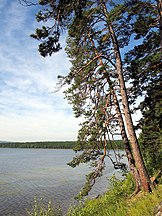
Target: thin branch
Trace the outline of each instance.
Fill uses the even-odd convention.
[[[78,74],[84,69],[97,59],[99,59],[102,55],[102,53],[100,54],[97,56],[96,56],[85,65],[78,70],[77,73]]]
[[[18,0],[19,3],[23,6],[32,6],[39,5],[39,3],[34,3],[30,1],[26,0]]]

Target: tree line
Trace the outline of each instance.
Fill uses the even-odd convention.
[[[36,16],[37,22],[44,22],[43,28],[37,28],[32,37],[40,41],[39,52],[43,57],[50,56],[61,49],[60,38],[64,31],[68,31],[66,52],[71,62],[72,66],[69,72],[66,76],[58,75],[58,90],[63,86],[68,86],[64,93],[67,99],[72,106],[75,117],[84,116],[85,121],[82,124],[82,126],[78,133],[78,140],[77,142],[78,150],[84,150],[83,156],[88,158],[86,161],[96,160],[96,169],[91,173],[87,179],[86,186],[80,194],[86,195],[92,187],[97,177],[101,175],[104,168],[104,160],[107,155],[107,150],[114,139],[116,135],[120,135],[123,141],[125,150],[128,160],[129,169],[136,183],[136,187],[135,194],[142,190],[151,193],[153,185],[150,178],[157,170],[161,169],[162,137],[162,103],[161,77],[162,65],[161,59],[162,55],[162,4],[161,0],[128,0],[124,1],[112,0],[77,0],[73,1],[69,0],[40,0],[33,3],[26,0],[19,0],[27,5],[40,5],[40,9]],[[142,111],[143,116],[136,126],[133,122],[132,115],[138,110]],[[139,140],[137,139],[136,132],[139,127],[142,131]],[[139,106],[135,105],[139,96],[142,101]],[[120,163],[116,162],[115,166],[119,168],[123,168]],[[73,162],[77,161],[78,165],[78,158],[76,157]],[[100,151],[101,145],[104,151]],[[84,161],[80,156],[80,162]],[[86,150],[90,148],[95,151]]]
[[[55,149],[73,149],[73,148],[75,145],[75,141],[44,141],[40,142],[10,142],[0,143],[0,148],[45,148],[52,149],[50,148]]]
[[[38,142],[38,141],[36,142],[0,142],[0,148],[32,148],[55,149],[73,149],[74,151],[78,151],[78,147],[76,143],[76,141],[42,141]],[[115,140],[115,145],[115,149],[118,149],[123,150],[123,144],[122,140]],[[114,146],[112,146],[113,147],[114,149]]]

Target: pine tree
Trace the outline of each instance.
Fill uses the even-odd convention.
[[[142,131],[140,135],[140,141],[142,148],[143,155],[146,162],[147,168],[151,176],[152,175],[153,175],[160,171],[162,166],[162,91],[160,85],[160,83],[155,83],[153,87],[152,85],[149,91],[148,89],[144,102],[140,104],[140,108],[142,112],[143,116],[143,117],[140,122],[139,125]]]
[[[155,9],[149,1],[127,1],[126,5],[121,3],[117,5],[117,1],[75,1],[58,1],[42,0],[38,3],[44,7],[37,15],[37,20],[42,21],[53,20],[53,25],[50,27],[43,26],[42,29],[37,29],[33,37],[39,40],[43,40],[39,47],[41,55],[46,56],[51,54],[60,50],[59,38],[62,30],[67,28],[69,36],[73,39],[68,44],[67,52],[71,60],[73,67],[67,77],[60,77],[64,83],[71,85],[66,93],[69,100],[72,103],[75,114],[78,116],[82,114],[88,117],[88,122],[85,123],[82,131],[80,131],[80,136],[86,138],[86,128],[88,132],[87,137],[91,136],[92,140],[102,138],[104,142],[108,135],[107,130],[111,130],[115,133],[114,128],[119,126],[119,115],[116,121],[114,111],[116,110],[114,102],[114,96],[115,94],[120,108],[122,107],[135,163],[136,167],[138,171],[143,189],[148,192],[150,191],[150,182],[139,147],[138,141],[135,132],[131,116],[130,105],[128,98],[128,93],[126,85],[126,77],[139,76],[144,82],[136,88],[134,84],[131,92],[133,96],[132,101],[139,93],[141,88],[143,93],[145,89],[145,83],[149,78],[148,68],[152,69],[155,65],[156,70],[159,70],[159,64],[149,64],[146,53],[142,51],[140,55],[139,49],[151,44],[156,48],[156,39],[154,32],[150,32],[149,27],[157,22],[157,8]],[[135,47],[133,52],[129,52],[125,60],[125,66],[121,53],[124,47],[128,46],[131,39],[134,33],[136,39],[145,39],[141,46]],[[147,67],[147,71],[143,70],[143,74],[141,76],[133,71],[139,60],[142,69]],[[138,78],[134,78],[134,82],[139,83]],[[158,59],[153,54],[153,61]],[[136,54],[138,55],[135,61],[133,59]],[[113,120],[106,124],[109,118]],[[91,100],[90,104],[87,103],[87,99]],[[148,15],[150,11],[153,17]],[[139,24],[143,27],[139,30]],[[142,55],[146,61],[139,56]],[[95,49],[91,41],[95,44]],[[110,75],[110,83],[108,81]],[[100,65],[102,61],[103,65]]]
[[[161,125],[159,116],[161,115],[161,110],[160,106],[161,102],[161,78],[162,64],[161,60],[162,52],[161,41],[162,43],[161,30],[161,1],[154,2],[146,1],[140,1],[139,5],[135,6],[130,4],[132,13],[134,13],[137,18],[137,21],[133,23],[133,28],[136,35],[136,39],[142,38],[143,42],[137,46],[126,55],[125,59],[128,65],[127,70],[128,76],[132,81],[132,87],[130,90],[133,96],[131,101],[134,102],[139,96],[143,96],[143,100],[139,106],[143,116],[139,122],[138,127],[143,131],[140,135],[140,140],[142,147],[142,152],[146,162],[147,168],[152,176],[157,170],[161,169],[161,157],[160,155],[162,150],[161,131]],[[136,13],[137,9],[139,12],[137,17]]]

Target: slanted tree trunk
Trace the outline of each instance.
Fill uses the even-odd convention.
[[[116,110],[117,115],[118,117],[119,125],[121,132],[122,139],[124,143],[126,155],[127,155],[128,163],[130,170],[131,173],[134,178],[134,179],[136,183],[136,189],[134,193],[134,194],[138,193],[141,189],[141,182],[140,178],[139,173],[135,165],[135,160],[134,160],[130,145],[126,132],[126,131],[123,119],[119,105],[115,92],[113,90],[113,98]]]
[[[116,61],[116,69],[117,71],[119,84],[121,97],[122,101],[123,110],[126,124],[132,150],[133,156],[134,157],[136,166],[138,170],[143,190],[147,192],[151,192],[151,184],[145,165],[142,156],[139,146],[138,142],[133,125],[133,123],[131,115],[129,106],[127,93],[124,79],[123,74],[122,62],[120,52],[118,43],[112,24],[107,22],[107,23],[114,50],[115,57]],[[105,16],[107,19],[108,21],[108,12],[104,3],[101,4]]]
[[[105,73],[107,74],[107,81],[109,85],[110,89],[111,92],[113,96],[113,100],[116,110],[116,112],[118,119],[120,129],[123,142],[124,142],[124,146],[128,161],[128,165],[131,173],[134,178],[134,179],[136,183],[136,188],[135,193],[138,193],[141,189],[141,183],[138,171],[135,165],[135,160],[134,160],[130,145],[126,132],[126,131],[123,119],[120,108],[116,94],[115,90],[114,89],[113,85],[110,79],[110,75],[108,74],[106,70],[105,69]],[[89,35],[89,38],[94,49],[96,56],[99,56],[99,54],[96,49],[95,44],[92,38]],[[100,63],[101,66],[104,66],[104,64],[100,56],[98,59]]]
[[[141,181],[142,186],[144,190],[145,191],[150,192],[151,190],[150,184],[149,181],[149,177],[141,154],[138,142],[133,125],[132,119],[129,106],[127,93],[123,75],[122,71],[122,64],[119,50],[116,38],[113,31],[112,26],[110,26],[110,31],[112,36],[114,47],[115,54],[116,58],[116,65],[119,83],[121,96],[123,109],[128,132],[130,141],[132,148],[133,153],[136,165],[137,166]]]

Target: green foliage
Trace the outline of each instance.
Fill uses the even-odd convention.
[[[138,1],[136,4],[135,1],[130,1],[128,4],[128,11],[132,18],[136,17],[132,24],[135,35],[135,40],[141,38],[140,44],[134,47],[132,50],[125,54],[125,61],[128,65],[127,66],[127,75],[132,85],[130,89],[130,102],[135,105],[136,101],[139,96],[143,96],[143,100],[137,109],[139,109],[143,115],[137,127],[137,128],[142,130],[139,140],[140,141],[142,153],[148,170],[150,175],[154,175],[158,170],[161,170],[162,164],[162,101],[161,78],[162,65],[161,58],[161,53],[160,40],[161,40],[159,32],[159,20],[157,7],[154,6],[151,1]]]
[[[98,161],[96,161],[91,165],[95,167],[95,168],[92,172],[87,175],[86,176],[86,181],[82,189],[79,193],[75,198],[79,200],[82,200],[83,198],[83,197],[87,196],[89,192],[92,188],[95,183],[97,177],[101,177],[103,173],[102,172],[105,167],[105,164],[103,160],[101,159],[103,158],[99,158]]]
[[[106,216],[147,216],[153,215],[155,207],[156,206],[161,202],[162,198],[162,185],[157,186],[157,187],[152,193],[148,194],[138,194],[137,197],[132,197],[134,198],[129,199],[135,187],[134,181],[133,181],[131,176],[129,175],[128,175],[125,180],[121,181],[117,180],[114,176],[111,180],[111,188],[103,195],[98,197],[98,198],[91,200],[86,200],[85,203],[81,203],[78,207],[69,209],[68,216],[97,216],[101,215]]]
[[[162,169],[162,91],[160,85],[156,84],[150,88],[143,103],[142,103],[140,107],[143,115],[143,117],[140,122],[140,126],[142,130],[139,139],[141,146],[142,152],[150,175],[154,175],[158,171]]]
[[[40,29],[37,29],[33,37],[40,41],[39,51],[44,57],[60,50],[61,47],[59,41],[62,30],[68,29],[68,36],[66,52],[71,60],[72,66],[68,75],[64,77],[62,85],[68,84],[69,88],[65,91],[65,95],[69,102],[73,106],[73,110],[76,117],[84,116],[85,122],[83,123],[78,135],[78,146],[74,149],[99,149],[104,145],[104,150],[109,149],[107,139],[114,139],[114,135],[121,135],[122,131],[116,106],[114,96],[115,95],[118,101],[120,111],[121,105],[126,108],[124,111],[126,123],[128,131],[133,130],[133,125],[131,125],[131,121],[127,121],[129,113],[129,105],[124,101],[128,100],[124,82],[128,80],[131,85],[129,95],[131,104],[135,103],[138,96],[148,93],[148,89],[153,87],[152,83],[158,83],[161,66],[159,27],[157,8],[152,5],[150,0],[128,1],[121,1],[117,5],[118,1],[106,1],[78,0],[74,1],[66,0],[62,0],[58,1],[54,0],[42,0],[38,2],[42,7],[40,12],[37,13],[37,22],[43,21],[48,25],[53,24],[48,27],[44,26]],[[126,50],[132,48],[125,56],[125,61],[121,53],[126,46]],[[130,39],[135,42],[137,41],[138,46],[134,46],[135,43],[130,44]],[[84,162],[89,161],[89,158],[79,158]],[[72,165],[78,164],[80,160],[76,160]],[[138,165],[138,158],[133,158]],[[139,172],[146,173],[145,171],[139,170]],[[144,167],[142,163],[139,167]],[[48,23],[49,19],[53,21]]]
[[[72,161],[68,163],[68,165],[74,168],[75,167],[81,163],[85,163],[90,161],[93,160],[97,160],[95,159],[99,157],[99,155],[102,155],[102,151],[89,149],[90,150],[83,151],[83,152],[82,154],[75,157],[74,157]]]
[[[128,204],[128,208],[127,210],[128,214],[126,215],[135,216],[147,216],[154,215],[154,211],[156,206],[161,202],[162,198],[162,185],[160,185],[155,189],[154,189],[153,193],[147,194],[143,194],[145,195],[136,198],[130,202]]]
[[[59,141],[43,141],[45,142],[41,141],[43,142],[20,142],[0,143],[0,149],[1,147],[4,148],[41,148],[58,149],[73,149],[76,143],[75,141],[61,141],[63,142]]]
[[[95,139],[96,138],[94,135],[94,141],[93,139],[88,141],[87,143],[87,141],[83,141],[80,137],[79,138],[76,143],[73,149],[74,151],[78,151],[86,149],[92,149],[96,150],[101,149],[101,151],[104,147],[103,143],[100,142]],[[124,150],[124,145],[123,140],[107,140],[107,149],[122,150]],[[78,136],[81,136],[80,132],[81,133],[82,131],[80,130]],[[81,129],[83,130],[83,128]]]
[[[68,216],[88,216],[97,215],[95,216],[102,215],[116,215],[120,216],[125,214],[123,214],[126,210],[126,200],[128,197],[132,192],[134,188],[134,183],[131,177],[127,176],[126,180],[122,181],[120,181],[114,177],[110,178],[111,185],[110,189],[102,196],[100,196],[97,198],[93,200],[86,200],[85,203],[74,209],[70,209],[69,212]]]
[[[136,5],[134,0],[130,7],[130,13],[132,18],[136,17],[132,24],[133,26],[133,30],[135,34],[135,40],[142,38],[138,45],[137,45],[131,50],[125,54],[125,61],[127,64],[127,75],[129,79],[131,79],[132,86],[130,89],[131,94],[130,95],[130,101],[134,103],[138,96],[142,96],[145,98],[147,91],[156,85],[160,79],[160,74],[162,69],[161,56],[160,40],[159,28],[158,11],[156,7],[149,1],[139,1]]]
[[[71,1],[73,0],[60,1],[52,0],[54,1],[46,0],[39,0],[36,4],[35,2],[33,3],[29,1],[25,0],[20,0],[20,2],[24,2],[27,5],[34,5],[38,4],[41,9],[36,15],[36,18],[37,22],[43,22],[45,23],[49,21],[47,20],[53,21],[48,23],[49,26],[47,27],[43,25],[40,29],[36,29],[35,33],[30,36],[40,41],[39,50],[40,54],[44,57],[45,57],[59,51],[61,47],[59,40],[60,40],[60,36],[63,31],[71,21],[74,14],[76,18],[81,16],[82,12],[82,8],[85,7],[88,1],[84,0],[79,0]]]
[[[36,199],[35,198],[33,206],[31,211],[28,211],[27,209],[27,215],[30,216],[62,216],[62,212],[60,208],[55,206],[52,206],[52,203],[49,201],[47,205],[47,206],[40,201],[39,201]]]
[[[81,147],[81,143],[79,143],[75,141],[44,141],[40,142],[0,142],[0,148],[41,148],[58,149],[73,149],[74,151],[78,151],[83,150],[83,147]],[[115,140],[115,143],[114,148],[117,149],[123,149],[123,141],[121,140]],[[110,148],[108,149],[112,149],[112,147],[113,146],[109,145]],[[92,148],[92,146],[88,146],[90,147],[86,149],[88,149]],[[103,147],[101,146],[100,146],[101,148]]]
[[[102,154],[103,156],[103,150],[104,146],[100,144],[102,143],[96,142],[96,145],[92,145],[91,143],[85,143],[77,141],[73,149],[75,152],[80,151],[82,150],[81,154],[74,157],[68,164],[69,166],[73,167],[73,168],[77,166],[81,163],[94,162],[96,163],[96,161]],[[124,149],[124,145],[122,140],[111,140],[107,141],[108,150],[122,150]]]

